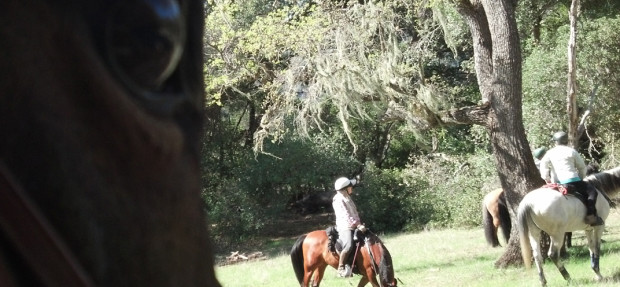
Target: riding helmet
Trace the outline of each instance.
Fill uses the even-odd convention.
[[[335,186],[335,190],[338,191],[343,189],[349,186],[354,186],[357,184],[357,180],[355,179],[349,179],[345,177],[341,177],[336,180],[334,186]]]
[[[545,154],[547,150],[545,147],[541,147],[534,150],[533,154],[536,159],[541,159]]]
[[[565,132],[561,131],[557,132],[553,135],[552,141],[555,141],[556,143],[563,144],[568,144],[568,136]]]

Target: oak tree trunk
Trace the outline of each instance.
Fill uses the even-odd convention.
[[[541,185],[543,181],[538,174],[525,133],[522,116],[522,95],[521,54],[518,30],[515,18],[515,1],[507,0],[463,0],[458,3],[458,10],[465,18],[471,31],[473,41],[476,70],[483,102],[488,101],[490,107],[485,125],[489,133],[494,154],[499,178],[505,193],[508,207],[512,218],[516,218],[516,210],[521,199],[529,191]],[[515,220],[513,220],[512,233],[505,252],[496,262],[496,266],[503,267],[522,263],[519,244],[519,238]]]

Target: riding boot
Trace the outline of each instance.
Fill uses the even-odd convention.
[[[587,211],[586,216],[584,219],[585,223],[592,226],[599,226],[604,224],[604,222],[602,218],[598,216],[596,210],[595,206],[595,202],[592,200],[587,200]]]

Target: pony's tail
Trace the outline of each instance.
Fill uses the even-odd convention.
[[[302,284],[304,276],[304,268],[303,247],[303,243],[307,235],[305,234],[299,237],[294,244],[291,250],[290,254],[293,267],[296,276],[299,283]]]
[[[502,228],[504,239],[508,242],[510,238],[511,230],[512,227],[510,215],[508,209],[508,208],[505,204],[500,202],[500,204],[498,204],[500,223],[500,227]]]
[[[496,247],[500,245],[499,242],[495,228],[493,223],[493,219],[486,205],[486,202],[483,201],[482,206],[482,216],[483,220],[482,222],[486,240],[488,244],[489,244],[493,247]]]
[[[517,217],[517,223],[520,239],[521,252],[524,265],[528,270],[531,266],[532,258],[532,249],[529,238],[529,222],[531,221],[530,214],[531,210],[531,206],[526,202],[522,201],[518,208]]]

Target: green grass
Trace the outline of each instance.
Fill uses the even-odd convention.
[[[503,248],[491,248],[485,243],[483,231],[479,229],[464,229],[434,230],[411,234],[398,234],[381,236],[392,256],[396,275],[402,282],[400,286],[540,286],[535,265],[529,270],[519,267],[496,269],[493,265],[503,252]],[[573,280],[571,286],[620,286],[620,210],[612,210],[604,235],[600,261],[601,273],[604,277],[604,282],[594,282],[594,273],[591,269],[584,233],[580,231],[573,233],[573,248],[569,249],[570,258],[563,261]],[[267,260],[217,267],[215,272],[223,286],[241,287],[246,286],[298,286],[288,254],[281,251]],[[325,287],[346,286],[357,286],[360,276],[346,279],[337,278],[335,269],[328,267],[321,285]],[[564,286],[568,285],[551,261],[546,261],[544,268],[548,286]]]

